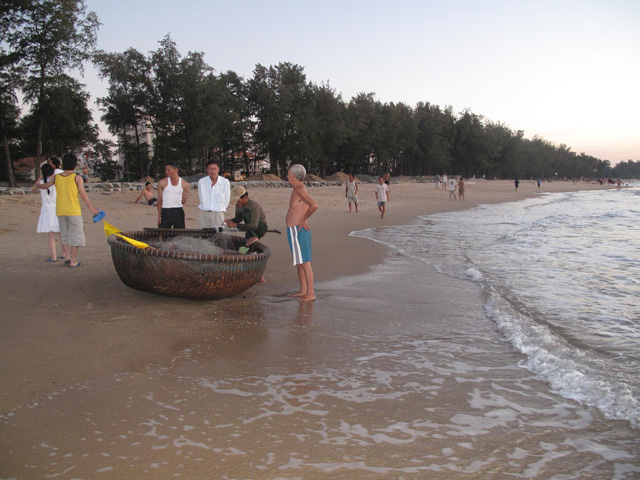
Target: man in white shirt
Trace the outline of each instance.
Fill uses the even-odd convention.
[[[219,166],[216,160],[211,160],[207,162],[207,172],[208,176],[201,178],[198,182],[198,190],[200,202],[199,209],[199,228],[217,228],[221,226],[224,220],[224,215],[230,200],[230,183],[226,178],[219,176]]]
[[[60,160],[56,157],[51,157],[48,161],[48,162],[54,169],[54,175],[56,175],[64,172],[64,170],[60,168],[61,164]]]

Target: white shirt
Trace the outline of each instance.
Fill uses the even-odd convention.
[[[52,186],[48,189],[40,189],[39,192],[41,195],[41,201],[43,206],[47,205],[53,207],[53,212],[55,215],[55,211],[57,194],[55,186]],[[42,184],[46,183],[43,178],[40,182]],[[49,176],[48,180],[51,178]]]
[[[377,194],[377,201],[380,202],[387,202],[387,194],[389,190],[387,185],[383,183],[384,184],[380,184],[376,185],[375,190]]]
[[[225,178],[219,175],[215,185],[212,186],[212,182],[210,176],[202,177],[198,182],[198,190],[200,201],[199,209],[204,211],[225,212],[230,202],[230,182]]]

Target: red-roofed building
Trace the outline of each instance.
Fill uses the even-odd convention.
[[[15,175],[32,175],[36,164],[38,164],[38,168],[45,161],[43,156],[41,162],[37,163],[35,155],[31,157],[26,157],[16,160],[12,160]]]

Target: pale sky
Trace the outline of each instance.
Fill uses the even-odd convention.
[[[613,162],[640,159],[640,0],[531,1],[527,0],[389,0],[295,0],[132,0],[86,0],[88,9],[96,12],[102,24],[98,33],[98,48],[111,52],[122,52],[131,46],[145,54],[157,49],[162,38],[169,33],[184,57],[189,51],[205,52],[205,61],[219,73],[231,70],[248,80],[257,63],[267,66],[289,61],[303,67],[308,80],[317,84],[328,81],[346,103],[360,92],[375,93],[379,102],[403,102],[413,107],[419,100],[444,107],[452,106],[455,113],[468,109],[491,120],[525,132],[527,139],[537,135],[557,145],[565,144],[575,151]],[[86,83],[93,101],[107,91],[90,66],[81,82]]]

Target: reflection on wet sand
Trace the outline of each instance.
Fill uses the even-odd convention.
[[[306,325],[311,325],[313,318],[313,309],[315,302],[300,302],[297,313],[296,318],[296,323],[301,326]]]
[[[604,420],[597,412],[549,392],[545,384],[516,365],[521,358],[471,306],[481,303],[480,292],[453,278],[430,278],[422,268],[397,257],[384,264],[384,272],[323,286],[319,302],[280,301],[280,297],[249,298],[211,304],[207,336],[181,353],[171,364],[99,379],[60,392],[1,418],[2,452],[0,475],[21,478],[42,478],[48,475],[88,478],[106,474],[106,478],[327,478],[369,479],[374,478],[552,478],[560,472],[567,477],[630,478],[639,473],[640,439],[626,424]],[[460,309],[437,312],[416,281],[413,289],[388,281],[400,272],[420,278],[438,298],[456,290]],[[369,296],[384,289],[385,295]]]

